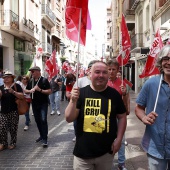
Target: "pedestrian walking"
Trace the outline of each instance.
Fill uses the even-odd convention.
[[[65,112],[66,122],[72,122],[77,119],[76,137],[77,137],[73,153],[74,155],[74,160],[73,164],[74,170],[94,169],[95,170],[105,170],[112,169],[113,157],[119,149],[121,145],[122,138],[126,127],[126,110],[121,97],[119,93],[114,89],[107,86],[108,78],[109,78],[107,64],[101,61],[98,61],[92,65],[90,74],[91,84],[83,88],[74,88],[71,92],[70,102],[66,108]],[[118,118],[118,123],[116,122]]]
[[[23,77],[22,75],[22,79],[21,83],[22,81],[22,86],[21,86],[23,90],[24,94],[24,96],[28,104],[29,108],[27,112],[25,114],[25,120],[26,118],[25,124],[24,131],[27,131],[29,129],[29,125],[31,121],[30,120],[30,115],[29,114],[31,102],[31,98],[30,94],[26,94],[25,91],[27,85],[29,81],[29,76],[25,75]]]
[[[61,78],[62,82],[61,89],[61,101],[64,101],[64,97],[65,99],[66,100],[67,100],[66,93],[66,85],[65,84],[67,72],[64,72],[64,73]]]
[[[16,76],[10,71],[6,71],[3,76],[4,82],[5,83],[1,86],[0,87],[0,96],[1,104],[0,123],[0,151],[1,151],[8,148],[9,149],[11,150],[15,148],[16,147],[17,139],[17,133],[19,120],[19,116],[16,102],[15,101],[16,98],[24,98],[24,97],[21,86],[19,84],[15,84],[14,79]],[[8,133],[9,131],[11,139],[8,147]],[[16,87],[17,91],[15,91],[14,84]]]
[[[50,114],[53,115],[55,114],[55,110],[57,112],[58,116],[61,114],[60,111],[60,90],[59,92],[60,88],[61,84],[62,84],[61,79],[59,76],[60,75],[57,75],[55,76],[51,79],[50,84],[51,90],[52,92],[49,96],[50,101],[51,109],[52,110]]]
[[[40,137],[36,139],[36,142],[38,142],[42,141],[43,148],[48,146],[48,124],[47,119],[48,107],[48,103],[49,95],[51,92],[49,81],[45,78],[41,76],[41,69],[37,66],[34,67],[30,68],[29,71],[31,72],[32,76],[32,77],[28,83],[27,87],[26,88],[25,93],[30,94],[31,94],[32,102],[32,108],[34,115],[35,121],[37,125],[39,131]]]
[[[3,69],[0,69],[0,85],[1,87],[4,83],[3,78],[2,79],[3,75]]]
[[[117,77],[117,73],[119,72],[119,63],[115,60],[110,60],[107,62],[109,75],[108,86],[109,86],[116,89],[120,94],[121,95],[124,102],[124,104],[126,107],[126,115],[127,113],[128,108],[127,106],[128,102],[127,101],[127,96],[126,85],[121,79]],[[125,155],[125,134],[124,134],[120,149],[119,148],[118,155],[118,170],[127,170],[125,166],[125,162],[126,158]]]
[[[75,83],[76,79],[77,78],[73,75],[75,74],[69,73],[68,72],[66,79],[66,96],[68,100],[70,100],[71,92],[72,89]]]
[[[160,70],[160,75],[149,78],[142,87],[142,88],[137,98],[136,103],[137,105],[135,109],[136,116],[143,122],[146,127],[143,138],[141,143],[144,150],[147,154],[149,166],[149,169],[154,170],[170,170],[170,167],[167,166],[170,161],[170,87],[170,45],[166,45],[161,50],[158,55],[157,65]]]

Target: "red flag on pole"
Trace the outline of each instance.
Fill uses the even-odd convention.
[[[54,50],[50,58],[46,60],[45,66],[45,70],[49,75],[49,79],[50,79],[56,75],[57,74],[58,74],[59,69],[58,68],[58,64],[56,62],[56,50]]]
[[[125,84],[127,84],[131,89],[133,85],[133,84],[125,78],[123,80]]]
[[[160,74],[159,69],[156,67],[157,55],[159,53],[163,46],[163,43],[160,35],[160,31],[159,28],[155,36],[154,40],[152,44],[152,46],[148,55],[147,61],[146,61],[144,69],[141,75],[139,75],[139,78],[142,78],[147,77],[153,75]]]
[[[65,15],[66,29],[66,34],[68,38],[76,42],[78,42],[79,21],[80,11],[81,9],[82,11],[81,23],[80,30],[80,43],[83,45],[85,45],[86,41],[86,30],[87,26],[88,12],[88,0],[67,0],[66,5]]]
[[[130,58],[130,51],[131,43],[130,38],[127,27],[125,19],[123,14],[122,13],[121,29],[121,42],[120,47],[121,45],[120,49],[121,49],[119,54],[117,58],[118,63],[119,61],[120,66],[125,65],[126,65]]]

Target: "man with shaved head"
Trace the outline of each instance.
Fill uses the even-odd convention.
[[[94,169],[95,170],[105,170],[112,169],[113,157],[119,149],[121,145],[122,138],[126,128],[126,110],[121,97],[119,93],[114,89],[107,86],[108,78],[108,69],[107,64],[101,61],[96,61],[92,66],[90,73],[91,84],[85,87],[79,89],[78,87],[73,88],[71,95],[70,101],[65,111],[66,122],[72,122],[76,119],[77,120],[76,135],[77,139],[76,140],[75,147],[73,152],[74,156],[74,161],[73,166],[74,170]],[[118,123],[116,122],[118,118]]]

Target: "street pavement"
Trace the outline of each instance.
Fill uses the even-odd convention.
[[[75,143],[72,140],[74,137],[73,123],[67,123],[64,118],[64,110],[68,103],[67,101],[61,101],[61,114],[59,117],[57,114],[50,116],[51,111],[49,107],[48,121],[49,131],[49,145],[47,148],[43,148],[40,143],[35,143],[35,140],[39,137],[37,128],[33,117],[30,110],[31,123],[28,131],[23,130],[24,126],[25,118],[24,116],[20,116],[18,135],[17,147],[13,150],[5,150],[0,152],[0,170],[62,170],[73,170],[73,154],[72,154]],[[126,164],[127,170],[147,170],[147,158],[140,145],[141,138],[143,134],[144,130],[144,126],[137,118],[134,113],[135,101],[137,95],[132,91],[130,92],[131,100],[131,112],[127,119],[128,120],[126,134],[126,141],[129,143],[126,147]],[[112,170],[117,170],[117,153],[115,156]]]

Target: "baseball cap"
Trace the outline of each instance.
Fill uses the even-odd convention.
[[[32,67],[28,70],[30,71],[33,70],[37,70],[41,71],[40,67],[36,66]]]

